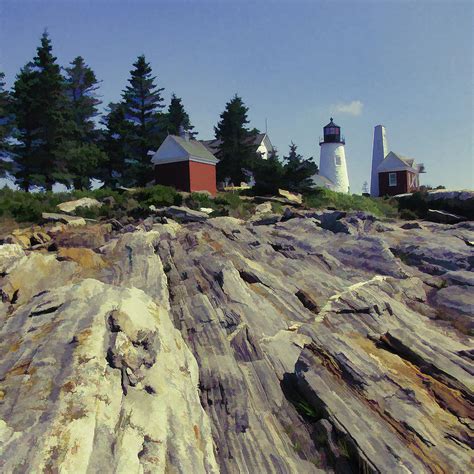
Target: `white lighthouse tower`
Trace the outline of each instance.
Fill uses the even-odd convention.
[[[321,150],[320,157],[320,168],[319,175],[326,177],[332,184],[331,189],[338,192],[349,193],[349,182],[345,154],[345,141],[341,134],[341,128],[333,122],[332,117],[329,124],[324,127],[324,135],[323,139],[320,143]]]
[[[370,191],[370,195],[373,197],[379,197],[379,180],[378,173],[377,169],[388,153],[388,148],[386,136],[386,131],[384,125],[377,125],[374,129],[373,151],[372,160],[371,182]]]

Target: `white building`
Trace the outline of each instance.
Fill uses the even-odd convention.
[[[319,174],[312,177],[315,186],[325,187],[338,192],[349,193],[349,181],[345,153],[345,141],[341,134],[341,130],[339,126],[335,124],[331,118],[329,123],[324,128],[324,136],[320,143],[321,150],[320,155],[320,159]]]
[[[274,148],[270,140],[270,139],[266,133],[259,133],[249,139],[249,144],[252,144],[254,146],[255,152],[260,153],[263,159],[268,159],[269,155],[273,152]],[[201,141],[208,150],[215,155],[218,154],[222,141],[219,139],[212,140],[205,140]]]

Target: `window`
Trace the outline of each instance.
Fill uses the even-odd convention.
[[[335,161],[336,166],[341,166],[341,158],[338,154],[337,156],[336,154]]]
[[[389,186],[396,186],[397,184],[397,173],[389,173]]]

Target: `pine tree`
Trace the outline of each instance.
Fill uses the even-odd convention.
[[[191,124],[190,119],[188,114],[185,110],[182,104],[182,99],[177,97],[173,92],[167,114],[166,120],[167,126],[167,133],[174,135],[178,135],[182,126],[184,131],[188,133],[191,138],[195,138],[197,133],[191,131],[195,128]]]
[[[108,112],[101,123],[106,127],[100,142],[102,148],[107,155],[107,159],[102,168],[102,172],[100,178],[106,187],[116,187],[119,185],[129,185],[125,172],[128,166],[127,162],[132,152],[131,147],[131,141],[135,131],[134,125],[126,119],[126,113],[124,103],[110,103],[108,107]]]
[[[9,153],[11,146],[9,140],[11,136],[13,127],[13,119],[11,107],[12,107],[12,100],[10,92],[5,89],[4,73],[0,71],[0,176],[4,176],[6,171],[11,171],[11,164],[8,159]]]
[[[131,184],[145,185],[150,180],[152,167],[150,161],[149,150],[156,150],[161,144],[165,137],[164,132],[160,127],[162,103],[163,99],[161,95],[164,88],[158,88],[155,83],[156,77],[152,75],[152,68],[142,54],[133,65],[134,69],[130,71],[131,76],[129,80],[129,84],[123,92],[123,99],[125,110],[125,116],[133,125],[133,133],[131,137],[131,153],[129,157],[130,162],[127,177]]]
[[[217,154],[220,160],[217,166],[217,177],[218,181],[224,181],[229,178],[234,184],[238,184],[246,179],[246,175],[245,170],[252,170],[258,159],[254,149],[253,143],[256,131],[255,129],[251,131],[245,126],[250,122],[247,117],[248,109],[239,96],[235,95],[226,105],[226,108],[220,116],[220,120],[218,124],[215,128],[215,138],[221,140],[220,150]]]
[[[14,172],[17,184],[27,191],[33,186],[39,186],[51,191],[53,185],[56,181],[69,184],[71,177],[67,169],[67,162],[64,158],[64,149],[74,130],[65,95],[65,84],[55,57],[52,53],[52,47],[49,35],[45,32],[41,38],[41,43],[32,62],[26,65],[17,77],[14,87],[14,111],[19,132],[17,138],[20,143],[17,149],[17,168]]]
[[[13,107],[17,128],[16,136],[18,143],[14,148],[15,153],[14,158],[15,164],[14,175],[16,184],[27,193],[32,186],[37,184],[43,181],[41,175],[40,164],[36,156],[35,152],[38,146],[39,138],[40,134],[35,101],[35,90],[37,87],[37,73],[33,69],[33,64],[29,63],[21,69],[20,73],[17,75],[13,95],[14,96]]]
[[[77,56],[71,63],[71,67],[66,68],[66,93],[69,100],[72,113],[72,117],[76,125],[78,135],[80,139],[90,143],[95,137],[95,125],[93,120],[98,114],[97,108],[101,103],[97,96],[96,92],[99,87],[99,83],[92,69],[86,64],[81,56]]]
[[[255,182],[254,191],[258,194],[268,195],[277,193],[280,187],[281,189],[284,178],[284,168],[278,157],[276,148],[269,155],[268,159],[259,159],[253,171]]]
[[[72,177],[72,181],[76,189],[90,189],[91,179],[100,176],[100,169],[107,159],[105,153],[95,144],[98,134],[95,128],[94,118],[98,115],[97,107],[101,102],[96,95],[98,88],[98,82],[92,69],[86,65],[82,57],[78,56],[72,62],[70,67],[66,69],[66,92],[72,119],[75,125],[73,137],[70,141],[65,143],[64,155],[67,162],[67,168]]]
[[[291,142],[288,156],[283,157],[285,161],[284,167],[283,186],[290,191],[299,192],[303,192],[311,188],[312,184],[311,176],[318,173],[318,166],[312,161],[312,157],[308,159],[304,159],[297,151],[297,145]]]

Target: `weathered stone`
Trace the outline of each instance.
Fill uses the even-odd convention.
[[[408,222],[400,226],[401,228],[407,230],[416,229],[420,229],[424,228],[419,224],[421,223],[414,221],[416,222]]]
[[[97,200],[89,197],[85,197],[77,200],[69,201],[61,203],[57,205],[58,209],[64,212],[69,213],[73,213],[78,207],[87,208],[101,207],[103,204]]]
[[[257,205],[255,208],[255,215],[259,215],[259,216],[273,212],[272,211],[272,203],[267,201]]]
[[[0,274],[5,274],[9,273],[14,266],[23,258],[25,257],[25,253],[21,245],[15,244],[4,244],[0,246]]]
[[[66,224],[73,227],[83,226],[87,224],[84,218],[80,217],[63,214],[52,213],[48,213],[44,212],[42,215],[42,219],[46,221],[59,222]]]
[[[455,224],[467,220],[465,217],[458,215],[446,212],[441,210],[429,209],[427,213],[426,219],[430,221],[435,222],[446,224]]]
[[[140,290],[114,287],[91,280],[85,280],[79,284],[61,287],[33,299],[3,325],[0,334],[0,377],[5,395],[0,406],[0,434],[3,472],[19,472],[26,466],[33,472],[178,472],[215,473],[219,471],[215,458],[208,417],[201,407],[198,392],[198,368],[195,360],[179,333],[173,326],[165,308],[158,306]]]
[[[165,216],[176,220],[182,222],[202,222],[209,217],[207,213],[203,212],[196,211],[186,207],[173,206],[165,208],[163,212]]]
[[[253,225],[272,225],[280,221],[281,216],[277,214],[267,214],[269,215],[264,215],[252,221]]]
[[[302,204],[303,198],[301,194],[299,193],[293,193],[283,189],[278,189],[278,193],[289,201],[298,204]]]
[[[118,233],[95,224],[54,234],[55,243],[64,240],[72,250],[59,249],[59,260],[42,250],[13,253],[8,273],[1,277],[0,346],[0,437],[9,450],[0,453],[6,473],[19,466],[24,457],[33,470],[88,471],[271,473],[350,472],[354,467],[362,472],[466,472],[471,456],[468,437],[472,437],[472,341],[464,324],[473,320],[467,313],[473,266],[472,249],[465,242],[474,240],[474,227],[468,222],[451,226],[424,222],[421,228],[404,229],[402,220],[380,221],[365,212],[301,211],[297,217],[262,226],[227,216],[180,224],[162,217],[160,209],[151,221],[128,221],[134,232]],[[187,366],[181,357],[192,358]]]

